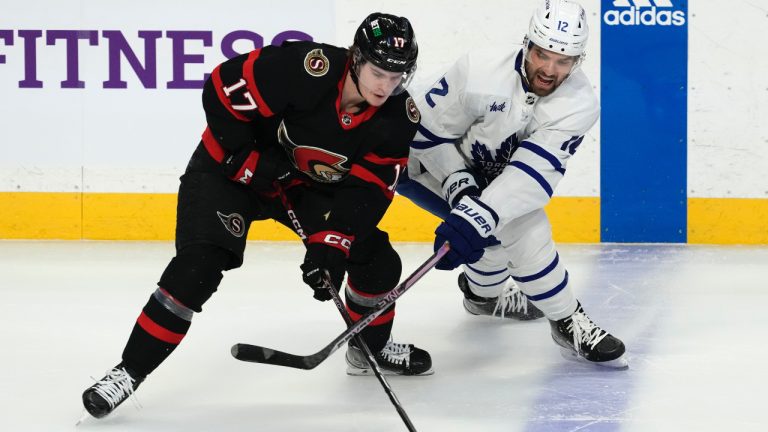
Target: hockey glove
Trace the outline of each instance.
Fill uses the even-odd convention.
[[[346,261],[354,237],[331,231],[322,231],[309,236],[307,243],[307,249],[304,260],[301,266],[303,281],[314,290],[314,298],[320,301],[326,301],[331,299],[329,282],[333,289],[339,290],[346,270]]]
[[[293,167],[282,149],[276,146],[270,146],[260,151],[246,148],[228,156],[222,161],[223,174],[232,180],[251,187],[258,191],[271,191],[273,182],[278,181],[282,183],[288,183],[295,174]]]
[[[470,169],[462,169],[451,174],[442,182],[442,189],[443,195],[451,208],[455,207],[458,202],[466,195],[477,197],[481,194],[481,189],[478,185],[478,178]]]
[[[457,204],[446,219],[438,227],[435,232],[436,236],[434,246],[435,252],[447,240],[450,244],[450,251],[437,263],[436,268],[443,270],[451,270],[463,264],[474,263],[482,257],[485,248],[495,241],[493,234],[499,219],[496,213],[477,198],[465,195]]]

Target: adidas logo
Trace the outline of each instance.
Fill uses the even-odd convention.
[[[604,13],[604,22],[608,25],[613,25],[634,26],[638,25],[651,26],[681,26],[685,24],[686,20],[685,12],[681,10],[675,10],[671,0],[613,0],[613,7],[618,9],[609,10]]]

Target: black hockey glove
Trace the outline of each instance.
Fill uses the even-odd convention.
[[[307,249],[304,260],[301,266],[303,281],[314,290],[314,298],[320,301],[326,301],[331,299],[328,283],[332,284],[333,289],[339,290],[346,270],[346,261],[354,237],[331,231],[322,231],[309,236],[307,243]]]
[[[276,146],[270,146],[260,151],[246,148],[228,156],[222,161],[223,174],[232,180],[251,187],[258,191],[273,191],[273,182],[277,181],[284,184],[288,183],[295,175],[295,170],[282,149]]]
[[[465,196],[479,197],[483,188],[487,185],[485,181],[469,169],[462,169],[451,174],[442,182],[442,191],[445,198],[451,208],[455,207],[458,202]]]

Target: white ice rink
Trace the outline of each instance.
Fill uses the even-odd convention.
[[[428,377],[389,377],[390,382],[418,431],[768,431],[766,340],[768,332],[768,248],[670,245],[560,245],[560,251],[578,295],[590,317],[626,342],[630,369],[620,372],[564,360],[551,340],[547,320],[525,323],[471,316],[462,309],[455,273],[432,271],[399,300],[394,333],[396,340],[414,343],[432,352],[436,374]],[[306,371],[239,362],[228,354],[232,343],[248,342],[302,354],[318,351],[345,328],[333,304],[316,302],[299,278],[300,244],[249,243],[243,268],[227,273],[217,294],[205,305],[179,349],[136,392],[142,409],[127,401],[109,417],[73,426],[82,413],[80,393],[118,361],[131,327],[175,250],[171,242],[47,242],[1,241],[0,254],[0,431],[137,431],[189,432],[198,431],[402,431],[406,429],[375,378],[346,376],[342,349],[314,370]],[[432,253],[427,244],[397,244],[407,274]]]

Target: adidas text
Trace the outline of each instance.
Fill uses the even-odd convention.
[[[686,21],[685,12],[678,10],[658,9],[654,6],[649,8],[637,8],[633,6],[629,8],[621,10],[607,10],[604,15],[604,20],[607,25],[612,25],[635,26],[639,25],[650,26],[680,26],[684,25]]]

